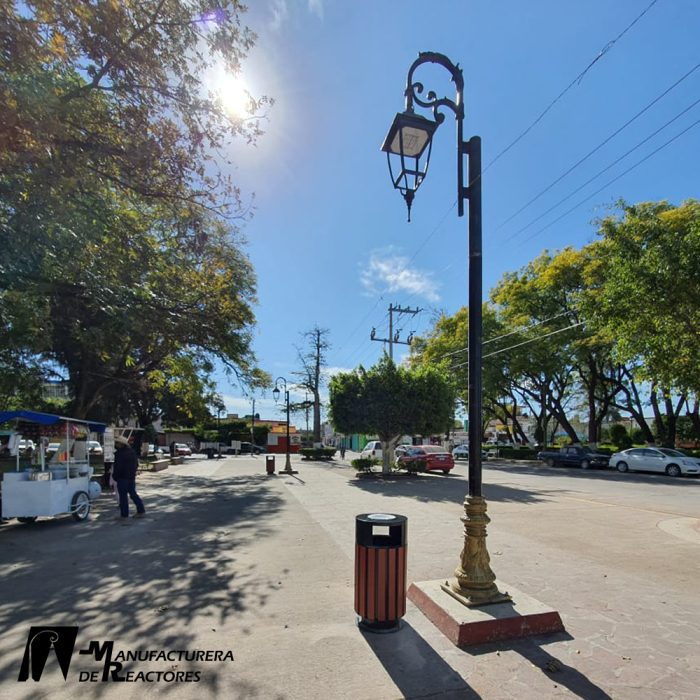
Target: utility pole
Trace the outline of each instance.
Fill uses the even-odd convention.
[[[413,332],[410,333],[405,341],[399,340],[400,331],[394,333],[393,328],[393,314],[395,313],[399,315],[404,314],[408,314],[414,316],[424,309],[418,308],[412,309],[409,307],[402,307],[398,305],[389,304],[389,338],[376,338],[376,328],[373,328],[370,334],[370,340],[389,344],[389,356],[393,361],[393,345],[398,344],[411,345],[413,337]]]

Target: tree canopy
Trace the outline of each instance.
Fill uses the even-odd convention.
[[[257,369],[251,347],[256,278],[234,223],[248,216],[237,186],[221,173],[234,139],[254,140],[260,132],[258,119],[230,115],[205,80],[217,67],[235,74],[255,38],[240,22],[243,4],[228,1],[213,12],[205,2],[177,0],[89,4],[39,0],[4,4],[0,10],[0,114],[0,231],[5,245],[0,264],[0,334],[5,341],[0,358],[0,388],[7,397],[31,397],[45,377],[65,378],[70,384],[75,415],[109,419],[134,410],[148,416],[158,404],[169,405],[164,387],[178,387],[176,402],[185,413],[201,413],[201,400],[211,395],[208,377],[217,358],[243,382],[266,382],[266,376]],[[268,101],[250,99],[251,114]]]
[[[348,434],[355,433],[376,434],[383,443],[384,472],[390,469],[390,453],[400,437],[405,434],[429,435],[435,432],[442,432],[451,427],[453,419],[455,395],[452,387],[441,372],[432,367],[422,367],[411,369],[396,365],[385,355],[376,365],[366,371],[361,367],[350,373],[340,373],[333,376],[330,383],[330,419],[337,431]]]

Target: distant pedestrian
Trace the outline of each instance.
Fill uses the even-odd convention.
[[[120,517],[123,524],[128,523],[129,509],[129,496],[136,506],[136,517],[142,517],[145,513],[144,503],[137,493],[135,487],[135,482],[138,465],[138,459],[136,454],[129,444],[128,439],[118,435],[115,439],[115,455],[112,476],[116,482],[119,499]]]
[[[340,453],[341,459],[345,460],[345,456],[346,448],[344,444],[342,444],[340,448]]]

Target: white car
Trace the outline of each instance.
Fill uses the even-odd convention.
[[[635,471],[646,471],[662,473],[675,477],[685,474],[695,475],[700,474],[700,460],[686,455],[678,450],[667,448],[646,447],[628,449],[614,454],[610,457],[609,466],[616,469],[620,472]]]
[[[457,445],[452,451],[452,455],[455,460],[460,459],[468,459],[469,455],[469,449],[468,445]]]
[[[103,449],[98,441],[87,441],[87,447],[90,455],[97,456],[103,455]]]
[[[371,440],[366,444],[364,448],[360,454],[360,458],[366,458],[382,460],[383,457],[381,441],[375,440]]]

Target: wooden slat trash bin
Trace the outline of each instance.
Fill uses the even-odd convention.
[[[275,455],[266,455],[266,473],[269,475],[273,475],[275,472]]]
[[[359,617],[358,625],[363,629],[375,632],[387,632],[399,629],[400,621],[406,610],[407,530],[407,517],[400,515],[381,513],[369,513],[356,516],[355,583],[355,611]]]

